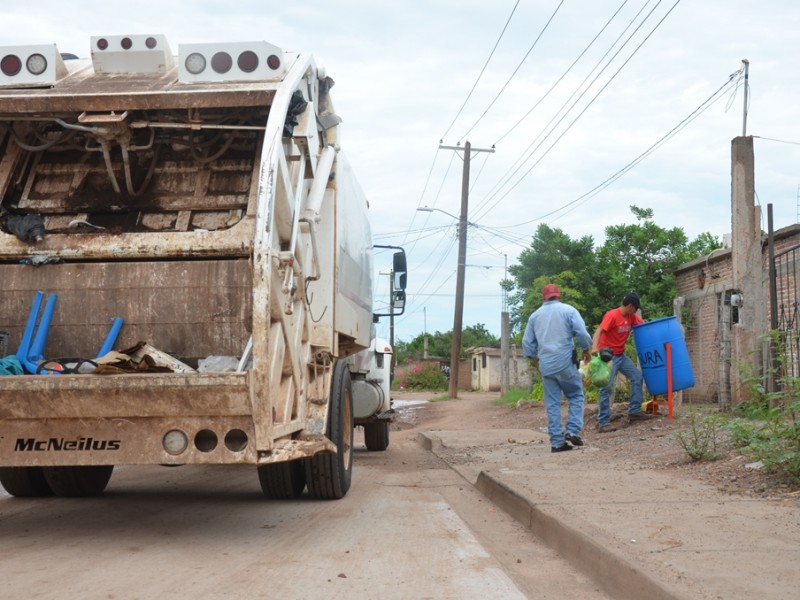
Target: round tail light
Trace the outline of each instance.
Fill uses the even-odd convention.
[[[120,42],[121,47],[125,50],[129,50],[132,46],[132,42],[131,38],[125,37]]]
[[[154,49],[157,45],[157,40],[153,37],[148,37],[145,42],[146,47],[149,49]]]
[[[238,58],[237,63],[240,70],[247,73],[251,73],[257,69],[259,62],[258,56],[253,51],[243,51]]]
[[[196,75],[203,72],[206,67],[206,59],[202,54],[194,52],[188,55],[185,61],[186,70],[191,74]]]
[[[3,57],[0,61],[0,71],[7,76],[15,76],[21,71],[22,63],[18,56],[10,54]]]
[[[101,50],[105,50],[108,48],[109,44],[108,40],[104,38],[101,38],[97,40],[96,44],[98,49]]]
[[[279,57],[275,55],[270,55],[267,60],[267,64],[271,70],[275,70],[279,69],[281,65],[281,62]]]
[[[47,68],[47,60],[42,54],[36,53],[28,57],[26,63],[26,67],[29,72],[34,75],[41,75]]]
[[[214,71],[221,74],[226,73],[231,69],[233,62],[231,56],[226,52],[218,52],[211,58],[211,66]]]

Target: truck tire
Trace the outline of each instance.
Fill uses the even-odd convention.
[[[45,480],[56,496],[69,497],[82,497],[98,495],[104,491],[110,479],[114,466],[73,466],[43,467]]]
[[[389,421],[379,421],[377,422],[364,424],[364,439],[367,450],[372,451],[385,451],[389,445]]]
[[[305,476],[305,468],[302,460],[296,460],[266,464],[258,467],[258,476],[263,494],[270,499],[296,499],[301,495],[306,485]]]
[[[18,497],[37,497],[52,496],[53,492],[46,481],[41,467],[6,467],[0,469],[0,483],[10,495]]]
[[[345,361],[337,361],[334,366],[330,390],[327,436],[337,447],[337,453],[319,453],[305,461],[307,487],[311,497],[317,499],[341,499],[347,492],[351,483],[353,457],[352,452],[354,425],[352,403],[352,387],[349,369]]]

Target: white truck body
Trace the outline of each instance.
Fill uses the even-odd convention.
[[[0,235],[0,330],[7,332],[9,350],[34,372],[0,377],[0,481],[12,495],[89,495],[103,491],[114,465],[254,464],[267,497],[297,497],[307,485],[312,497],[341,498],[351,484],[353,424],[385,423],[390,411],[388,390],[366,365],[375,362],[373,311],[373,254],[367,201],[338,145],[340,125],[328,93],[332,84],[309,55],[285,53],[267,42],[185,45],[173,56],[164,36],[93,36],[91,59],[63,60],[53,44],[0,49],[0,224],[6,225]],[[102,345],[121,351],[144,344],[150,353],[93,370],[57,370],[97,356]],[[8,223],[27,215],[41,215],[45,235],[11,234]],[[197,371],[208,357],[232,357],[236,370]],[[31,309],[38,292],[50,301],[41,315]],[[373,415],[365,407],[384,394]],[[114,321],[124,323],[115,338]],[[31,350],[23,347],[27,330]]]

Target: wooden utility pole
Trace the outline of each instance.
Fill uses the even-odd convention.
[[[468,215],[469,175],[471,152],[494,152],[494,148],[488,149],[472,149],[470,142],[466,141],[464,147],[458,146],[444,146],[440,145],[440,149],[464,150],[463,162],[461,208],[458,225],[458,238],[459,242],[457,272],[456,294],[450,363],[449,398],[455,399],[457,395],[463,314],[464,296]]]

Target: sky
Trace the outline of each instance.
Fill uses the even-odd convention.
[[[776,229],[796,223],[800,212],[800,121],[798,117],[800,4],[793,0],[426,0],[241,1],[224,3],[207,1],[65,2],[4,0],[0,6],[1,45],[56,43],[60,51],[88,57],[90,35],[165,33],[174,52],[180,43],[266,40],[289,51],[311,53],[336,83],[331,93],[344,127],[341,143],[369,200],[375,244],[402,245],[408,253],[408,299],[405,314],[395,319],[395,339],[409,341],[421,333],[452,330],[457,268],[457,221],[462,199],[463,151],[444,148],[471,143],[467,250],[463,326],[481,325],[499,337],[503,298],[499,284],[542,222],[576,239],[589,234],[601,246],[607,226],[636,223],[630,205],[652,209],[658,226],[683,228],[690,240],[707,231],[721,239],[730,231],[731,139],[744,134],[754,136],[756,194],[766,230],[767,205],[772,203]],[[379,334],[389,338],[389,323],[379,324]],[[744,60],[749,61],[748,88],[744,84]],[[388,278],[378,273],[377,285],[388,286]]]

